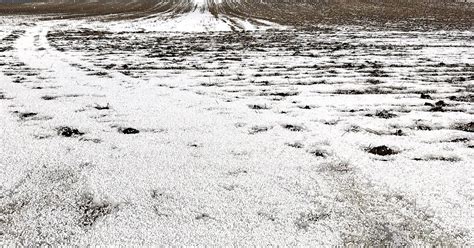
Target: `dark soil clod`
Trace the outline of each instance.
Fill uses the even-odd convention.
[[[374,85],[375,85],[386,83],[382,81],[377,79],[376,79],[368,79],[366,82],[366,83]]]
[[[127,128],[119,128],[119,132],[123,133],[124,134],[136,134],[140,133],[140,131],[134,128],[129,127]]]
[[[304,146],[302,143],[298,142],[294,142],[290,143],[286,143],[284,144],[290,147],[296,148],[300,149],[305,147]]]
[[[16,78],[15,80],[11,81],[16,84],[20,84],[24,82],[25,79],[26,81],[26,78],[22,77],[18,77],[20,78]]]
[[[454,101],[463,102],[472,102],[470,103],[474,102],[474,94],[468,94],[470,95],[455,96],[451,96],[447,99]]]
[[[291,131],[296,132],[300,132],[305,130],[305,128],[301,126],[297,125],[289,124],[283,124],[282,127]]]
[[[376,155],[382,156],[386,156],[398,154],[398,152],[386,146],[378,146],[369,149],[368,152],[369,153]]]
[[[247,106],[251,109],[256,110],[263,110],[270,109],[270,107],[265,104],[250,104]]]
[[[206,213],[203,213],[198,215],[195,217],[196,220],[209,219],[212,217],[210,215]]]
[[[30,112],[23,112],[25,113],[20,113],[19,115],[20,119],[25,119],[36,116],[37,114],[38,116],[38,113]]]
[[[96,104],[96,106],[94,106],[95,109],[100,110],[109,110],[110,108],[109,103],[106,104],[108,105],[103,106]]]
[[[300,109],[309,110],[313,108],[312,106],[306,105],[302,105],[304,106],[299,106]]]
[[[287,97],[299,95],[299,92],[290,91],[286,92],[282,91],[283,92],[273,92],[268,95],[272,96]]]
[[[314,156],[319,157],[323,157],[323,158],[328,156],[327,152],[322,150],[312,150],[308,152]]]
[[[433,112],[445,112],[446,110],[441,106],[436,106],[434,107],[433,107],[428,111]]]
[[[397,117],[397,115],[390,112],[386,110],[382,110],[380,111],[376,111],[375,117],[376,116],[380,118],[387,119]]]
[[[445,103],[445,102],[441,100],[437,102],[436,101],[435,105],[440,107],[444,107],[449,105]]]
[[[68,137],[81,136],[85,134],[77,129],[65,126],[63,127],[59,127],[57,130],[58,135],[65,137]]]
[[[456,124],[454,125],[454,129],[467,132],[474,132],[474,122],[469,122],[471,123],[462,123]]]
[[[468,142],[471,140],[468,138],[458,138],[448,141],[451,142],[456,143],[463,142]]]
[[[54,100],[58,98],[57,96],[53,96],[45,95],[47,96],[42,96],[41,99],[49,101],[50,100]]]
[[[432,103],[426,102],[425,101],[424,106],[434,107],[434,105]]]
[[[403,131],[399,129],[400,130],[395,131],[393,134],[393,135],[398,136],[405,136],[406,135]]]

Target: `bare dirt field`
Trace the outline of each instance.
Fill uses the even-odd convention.
[[[373,246],[474,246],[474,166],[474,44],[470,6],[448,21],[441,21],[442,12],[427,12],[434,20],[395,22],[393,18],[349,22],[347,17],[332,21],[327,18],[338,14],[335,9],[313,19],[309,17],[319,4],[287,4],[226,1],[162,1],[108,9],[109,4],[61,5],[61,12],[52,5],[0,5],[0,79],[0,245],[171,245],[248,246],[253,245],[316,246],[356,245]],[[283,15],[289,11],[301,14],[298,18]],[[363,17],[362,10],[354,10],[356,16]],[[77,6],[88,6],[85,12]]]
[[[472,30],[474,23],[474,5],[464,3],[446,3],[449,1],[441,1],[441,3],[430,3],[426,1],[391,0],[374,1],[368,0],[338,0],[332,1],[310,0],[297,4],[292,1],[264,0],[248,0],[244,1],[223,1],[218,7],[221,12],[244,17],[248,16],[263,19],[288,25],[310,28],[314,28],[321,24],[336,25],[355,25],[367,27],[371,27],[407,30],[457,29]]]

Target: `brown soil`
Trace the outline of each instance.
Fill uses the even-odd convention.
[[[255,18],[276,22],[282,24],[291,25],[308,28],[313,28],[319,24],[360,25],[369,25],[378,26],[385,25],[391,28],[398,28],[407,30],[424,29],[471,29],[474,25],[474,4],[463,3],[427,3],[426,1],[390,0],[375,1],[367,0],[337,0],[329,1],[311,0],[301,1],[304,3],[287,2],[276,0],[246,0],[239,3],[226,0],[221,5],[219,9],[225,13],[237,16],[249,16]]]
[[[173,8],[173,12],[178,13],[189,11],[189,5],[178,5],[178,6],[170,1],[139,1],[141,2],[126,3],[122,2],[106,3],[77,3],[73,4],[69,3],[42,3],[20,4],[0,4],[0,16],[5,15],[41,15],[42,19],[71,18],[92,17],[96,16],[106,20],[123,19],[128,19],[137,18],[153,14],[167,11]]]
[[[415,1],[401,0],[383,0],[379,1],[367,0],[332,0],[328,1],[312,0],[298,1],[289,3],[278,0],[243,0],[239,2],[224,0],[220,5],[210,0],[208,7],[212,14],[217,17],[221,14],[243,18],[253,22],[257,19],[267,20],[286,25],[290,25],[307,29],[315,29],[320,24],[354,25],[395,28],[408,30],[443,29],[471,29],[474,25],[474,4],[462,3],[428,3],[422,0]],[[121,0],[111,3],[41,3],[19,4],[0,4],[0,15],[39,15],[43,18],[76,18],[98,16],[105,20],[138,18],[161,12],[181,13],[191,11],[193,7],[189,0],[145,0],[131,3]]]

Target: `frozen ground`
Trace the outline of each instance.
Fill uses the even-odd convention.
[[[473,110],[474,45],[471,32],[370,32],[348,27],[336,27],[311,32],[283,29],[263,31],[268,25],[253,25],[250,32],[213,32],[233,30],[219,18],[213,18],[205,8],[168,18],[163,15],[131,22],[39,21],[23,17],[2,17],[0,23],[0,239],[3,243],[105,245],[133,244],[140,245],[166,244],[183,245],[328,245],[347,244],[474,245],[472,208],[474,204],[473,134],[474,126]],[[205,22],[186,31],[179,18]]]

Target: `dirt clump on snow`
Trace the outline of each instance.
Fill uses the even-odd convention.
[[[394,155],[399,153],[399,152],[395,150],[384,145],[383,146],[379,146],[368,149],[368,153],[375,154],[373,155],[385,156]]]
[[[64,137],[73,137],[80,136],[84,135],[84,133],[75,128],[67,127],[68,126],[63,126],[58,128],[57,129],[57,134]]]
[[[125,128],[119,128],[118,131],[123,134],[137,134],[141,132],[137,129],[129,127]]]
[[[470,122],[468,123],[458,123],[454,125],[454,129],[467,132],[474,132],[474,122]]]

